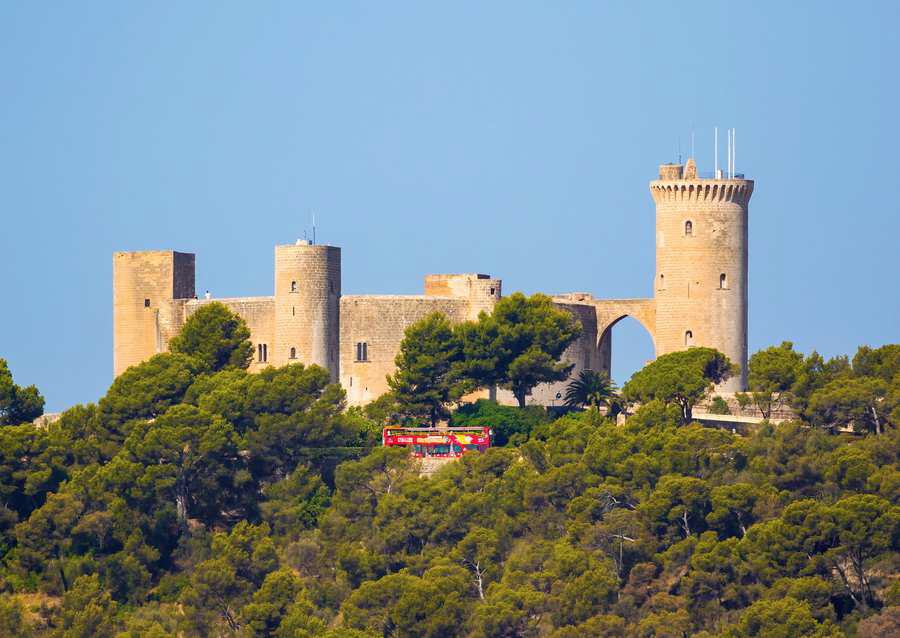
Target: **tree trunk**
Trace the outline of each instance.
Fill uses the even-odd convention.
[[[857,556],[851,557],[851,562],[856,572],[860,590],[861,597],[867,604],[874,599],[869,582],[865,575],[864,562],[862,558]]]
[[[686,400],[681,403],[684,424],[690,423],[692,419],[692,404]]]
[[[623,563],[624,563],[623,552],[624,541],[620,538],[619,545],[619,552],[618,559],[616,562],[616,568],[617,576],[621,581],[622,576],[622,572],[624,568]]]
[[[182,478],[179,478],[176,484],[176,504],[177,520],[182,526],[186,527],[188,510],[187,506],[188,498],[187,489]]]
[[[480,568],[478,562],[475,565],[476,572],[475,570],[477,588],[479,597],[480,600],[484,600],[483,581],[483,573]]]
[[[682,519],[682,523],[683,531],[685,532],[686,538],[691,536],[691,530],[689,526],[687,509],[685,509],[683,513]]]
[[[882,434],[880,422],[877,412],[874,406],[871,406],[870,409],[873,417],[876,433],[877,436]]]
[[[62,555],[57,546],[55,551],[60,579],[63,587],[63,591],[66,592],[69,590],[69,585],[66,577],[64,571],[64,567],[62,559]]]
[[[223,601],[220,602],[221,608],[221,613],[232,632],[237,632],[241,627],[230,608],[227,602]]]
[[[833,564],[841,579],[849,595],[856,605],[860,607],[860,609],[865,610],[867,606],[864,600],[857,598],[848,578],[845,572],[836,559]]]
[[[518,403],[518,407],[522,408],[526,407],[525,401],[526,393],[524,389],[514,389],[514,395]]]
[[[480,600],[484,600],[484,594],[483,581],[485,570],[480,569],[480,561],[475,561],[463,560],[463,564],[469,566],[472,570],[475,577],[474,582],[476,585],[479,597]]]

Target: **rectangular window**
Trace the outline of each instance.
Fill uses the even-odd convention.
[[[259,363],[263,363],[267,362],[267,344],[258,344],[258,348],[257,359]]]
[[[151,304],[149,298],[145,298],[144,301],[144,306],[145,308],[149,308]]]
[[[356,361],[360,362],[364,362],[368,361],[367,344],[366,342],[357,342],[356,347]]]

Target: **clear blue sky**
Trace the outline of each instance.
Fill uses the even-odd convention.
[[[833,355],[900,339],[900,289],[897,272],[900,231],[898,88],[898,3],[749,2],[263,3],[7,2],[0,4],[0,283],[0,356],[8,359],[18,383],[37,383],[53,411],[100,397],[111,380],[111,255],[115,250],[174,249],[197,253],[197,286],[218,296],[271,294],[273,245],[301,238],[315,209],[321,241],[342,246],[345,293],[419,293],[424,272],[481,271],[501,277],[506,291],[589,291],[605,297],[649,296],[654,267],[653,208],[647,185],[661,163],[688,149],[692,126],[701,170],[712,168],[712,126],[738,128],[738,169],[757,181],[750,212],[750,351],[789,339],[802,349]],[[621,382],[652,353],[649,338],[634,321],[621,323],[615,332],[614,375]]]

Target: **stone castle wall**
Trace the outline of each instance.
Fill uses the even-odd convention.
[[[255,348],[250,370],[299,362],[323,366],[345,387],[350,405],[367,403],[385,392],[406,327],[433,312],[442,312],[455,322],[476,319],[480,312],[490,312],[502,295],[502,281],[480,273],[426,275],[423,295],[342,296],[340,248],[301,242],[275,247],[274,296],[207,300],[195,299],[195,255],[171,251],[119,252],[113,258],[114,374],[167,349],[168,343],[194,311],[213,300],[223,303],[247,322]],[[649,187],[657,208],[656,263],[653,298],[612,300],[595,299],[588,293],[571,293],[554,297],[554,303],[572,313],[583,325],[583,333],[562,357],[573,364],[572,377],[586,369],[610,372],[613,326],[626,315],[636,318],[650,333],[657,356],[699,344],[717,348],[742,367],[742,373],[717,389],[724,394],[746,388],[747,336],[747,210],[754,183],[746,179],[700,179],[691,160],[686,166],[665,164]],[[535,387],[527,403],[560,404],[567,381]],[[514,403],[511,393],[499,391],[498,401]]]
[[[466,300],[468,304],[467,319],[475,320],[482,311],[490,313],[502,294],[502,281],[484,274],[434,274],[426,275],[424,290],[426,296],[449,297]]]
[[[448,297],[383,295],[385,296],[345,296],[341,298],[340,379],[351,405],[361,405],[375,399],[388,390],[386,377],[395,371],[394,362],[407,327],[434,312],[441,312],[454,322],[466,320],[469,310],[468,300]],[[364,361],[359,359],[357,344],[366,344]]]
[[[597,326],[597,315],[593,306],[574,295],[562,297],[553,297],[554,305],[571,313],[581,324],[583,333],[566,349],[560,360],[573,365],[568,379],[564,381],[542,384],[535,387],[526,399],[526,405],[535,405],[558,406],[563,404],[568,383],[572,378],[576,378],[584,370],[604,371],[609,375],[609,367],[605,368],[598,345]],[[502,404],[515,405],[516,401],[511,391],[500,389],[496,391],[496,399]]]
[[[197,299],[184,302],[180,323],[172,336],[177,333],[184,321],[191,315],[204,305],[215,302],[222,303],[245,321],[251,334],[250,339],[254,346],[253,357],[249,367],[249,371],[256,371],[273,364],[272,360],[275,353],[275,297],[244,297],[240,298]],[[260,360],[260,345],[265,346],[267,361]]]

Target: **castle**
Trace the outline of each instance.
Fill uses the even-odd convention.
[[[685,163],[660,165],[659,178],[650,182],[650,191],[656,205],[656,267],[651,298],[605,300],[581,292],[552,296],[555,303],[575,314],[584,331],[563,356],[574,364],[573,377],[585,368],[610,372],[612,327],[626,315],[635,318],[652,335],[656,356],[696,345],[715,347],[740,366],[741,372],[717,388],[723,394],[746,389],[748,276],[748,205],[755,182],[717,169],[711,176],[700,176],[692,158]],[[433,312],[440,311],[454,321],[474,320],[482,310],[489,312],[501,296],[502,280],[482,274],[442,274],[425,276],[423,295],[341,295],[341,248],[299,241],[275,247],[274,296],[215,299],[246,320],[255,349],[250,371],[297,362],[321,365],[345,388],[350,405],[362,405],[384,394],[406,327]],[[171,251],[115,252],[113,263],[114,375],[162,351],[192,313],[211,300],[195,298],[195,255]],[[528,403],[550,405],[566,382],[535,387]]]

